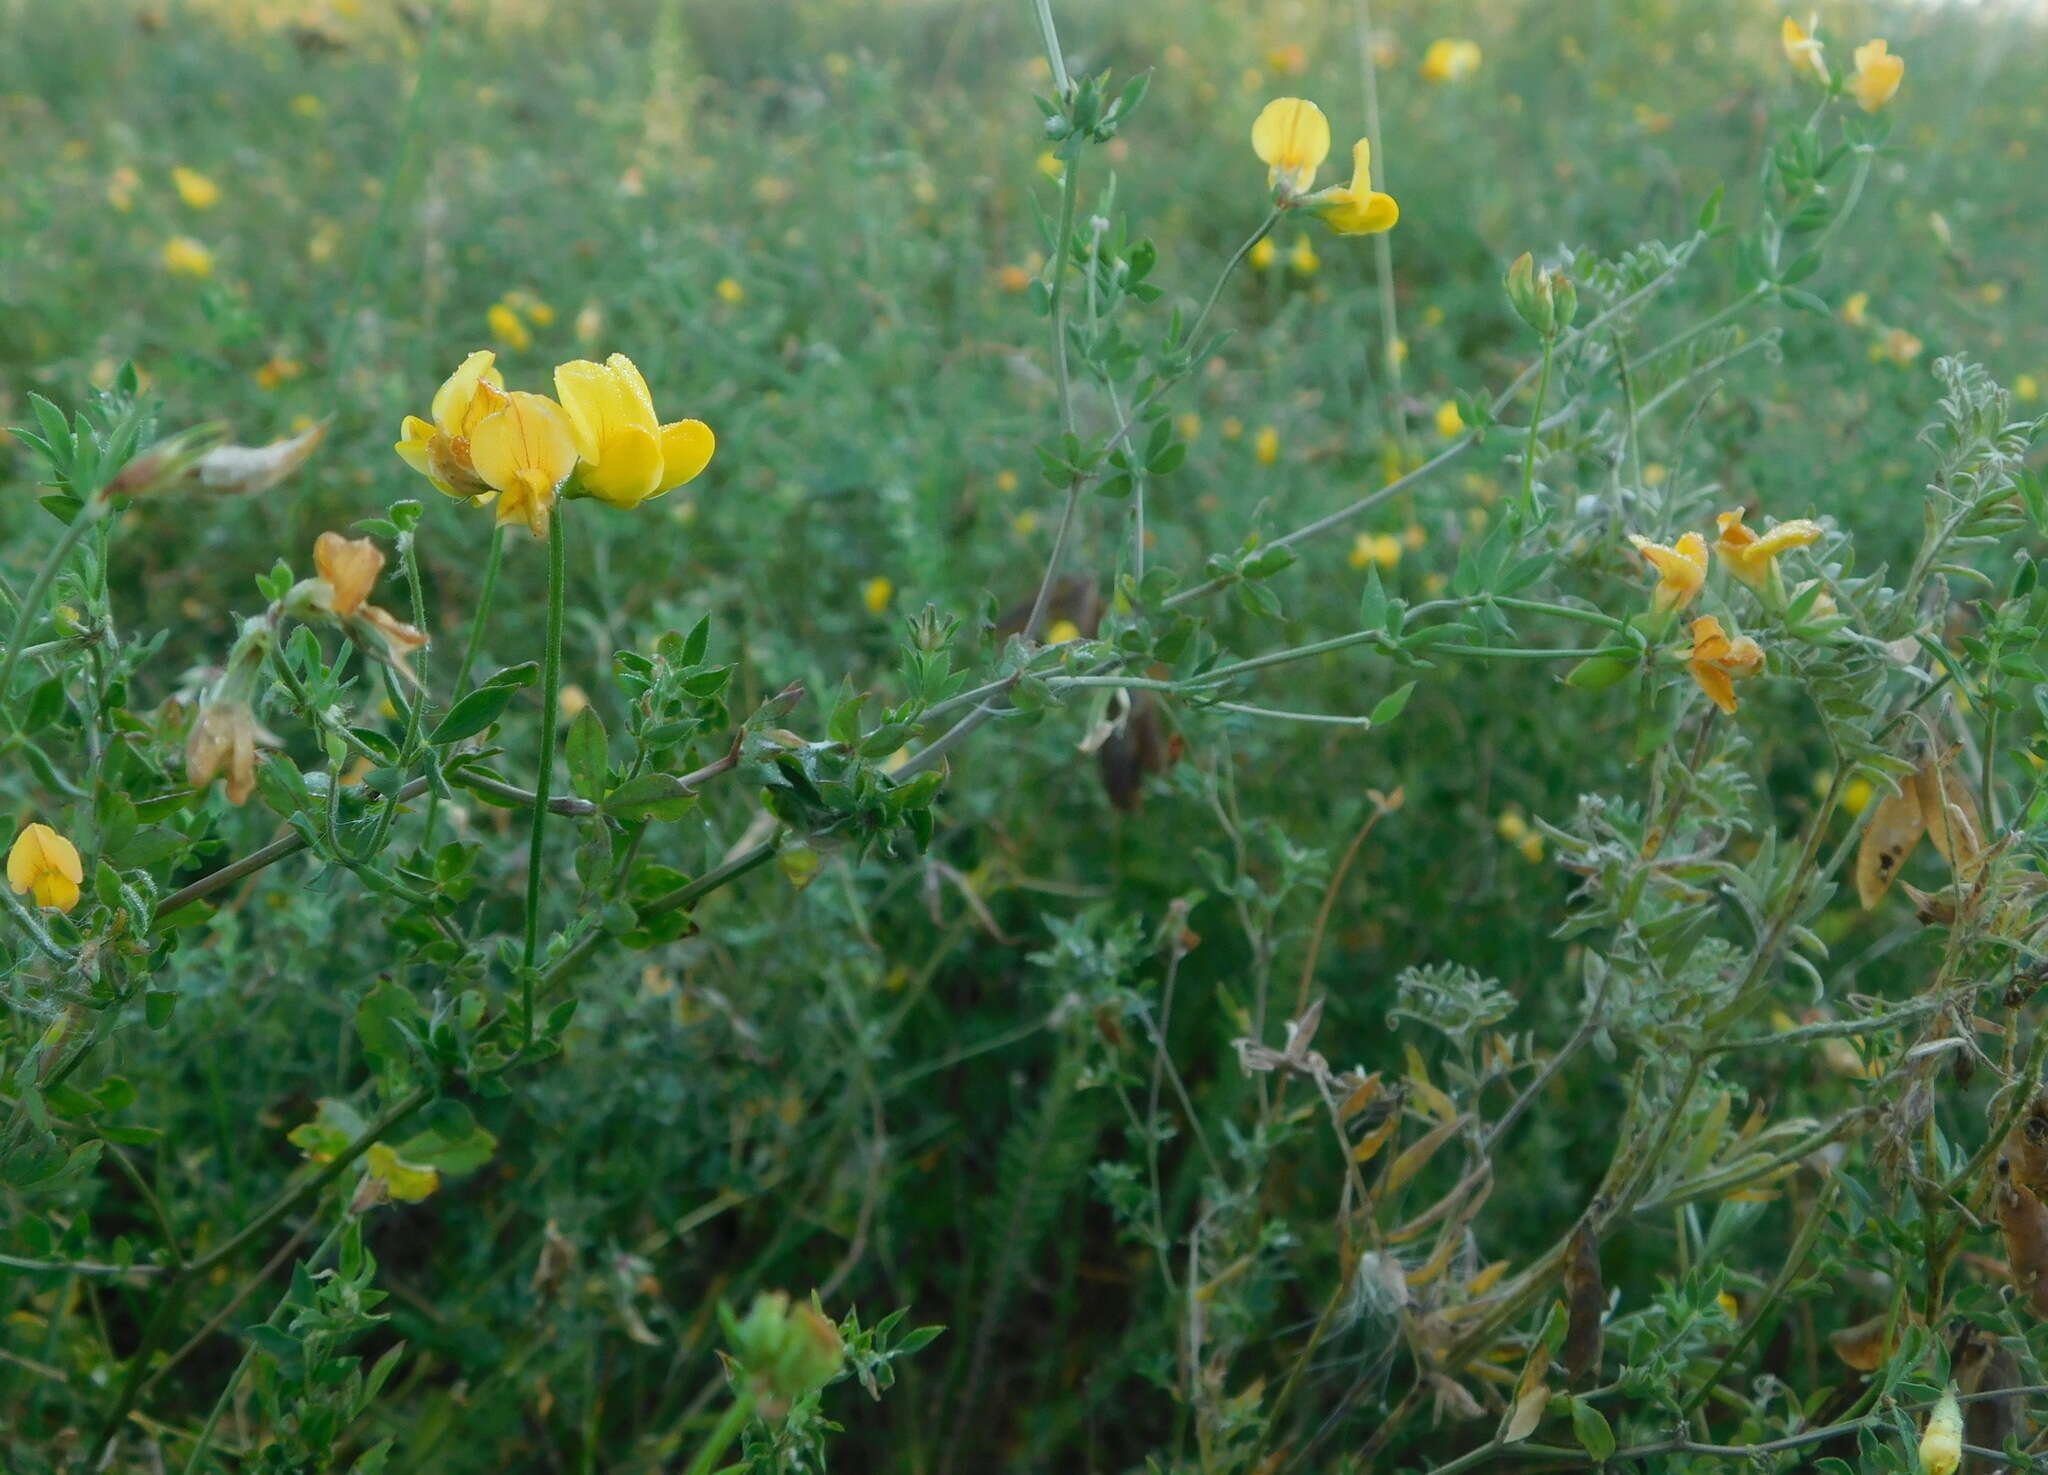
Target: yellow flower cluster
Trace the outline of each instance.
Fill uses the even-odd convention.
[[[561,496],[586,495],[626,510],[692,480],[711,461],[716,439],[707,425],[694,419],[662,424],[644,379],[629,357],[615,353],[602,363],[580,359],[557,366],[554,377],[557,398],[505,389],[492,352],[471,353],[434,395],[429,419],[406,416],[395,450],[441,492],[478,506],[495,500],[498,523],[524,525],[537,537],[545,537],[552,508]]]
[[[1904,58],[1889,52],[1887,40],[1877,37],[1856,48],[1853,54],[1854,69],[1846,79],[1846,88],[1864,111],[1875,113],[1891,102],[1902,82],[1905,68]],[[1781,21],[1780,38],[1785,55],[1796,70],[1808,72],[1826,86],[1831,80],[1822,44],[1789,15]]]

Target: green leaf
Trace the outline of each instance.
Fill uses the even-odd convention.
[[[627,819],[675,820],[682,817],[695,802],[697,796],[673,775],[648,774],[629,781],[612,792],[604,801],[605,812]]]
[[[1369,715],[1370,725],[1377,727],[1391,722],[1401,714],[1408,702],[1416,685],[1416,681],[1411,681],[1381,699],[1374,707]]]
[[[161,1030],[170,1020],[176,1007],[177,993],[166,990],[149,990],[144,995],[145,1020],[150,1030]]]
[[[428,739],[436,746],[450,744],[472,737],[490,727],[505,711],[517,689],[510,685],[485,685],[469,693],[456,703],[439,723]]]
[[[579,796],[594,802],[603,796],[608,770],[608,744],[605,728],[594,706],[585,706],[571,723],[565,744],[567,764],[573,790]]]
[[[1615,1452],[1616,1441],[1608,1421],[1595,1407],[1582,1398],[1572,1397],[1571,1402],[1571,1419],[1575,1435],[1581,1444],[1596,1461],[1605,1461]]]

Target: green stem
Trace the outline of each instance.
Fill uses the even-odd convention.
[[[709,1475],[726,1450],[743,1429],[753,1412],[752,1399],[746,1392],[738,1391],[731,1404],[685,1471],[683,1475]]]
[[[1050,294],[1050,318],[1053,332],[1058,396],[1063,427],[1071,436],[1075,429],[1075,414],[1065,329],[1064,292],[1068,272],[1072,229],[1077,206],[1081,153],[1077,150],[1067,163],[1062,190],[1060,215],[1054,245]],[[1084,478],[1078,472],[1070,478],[1053,546],[1023,634],[1027,641],[1036,640],[1044,624],[1050,598],[1071,534]],[[1046,0],[1040,0],[1041,12],[1050,24]]]
[[[548,577],[545,645],[541,692],[541,749],[536,774],[525,904],[522,985],[525,1014],[523,1025],[525,1046],[532,1045],[533,972],[539,952],[543,846],[555,757],[558,722],[566,572],[565,527],[565,504],[557,503],[548,536]]]
[[[1544,341],[1542,359],[1523,457],[1520,511],[1525,526],[1534,521],[1534,480],[1541,422],[1553,368],[1556,340],[1554,336],[1547,336]]]
[[[468,639],[450,696],[450,702],[458,701],[467,693],[470,674],[480,652],[483,634],[488,624],[494,600],[508,529],[500,524],[494,531]]]
[[[97,519],[96,503],[89,500],[75,515],[59,538],[18,605],[15,621],[4,655],[0,655],[0,701],[7,709],[6,724],[10,730],[14,727],[23,708],[9,699],[11,685],[30,625],[38,615],[57,577],[82,538]]]

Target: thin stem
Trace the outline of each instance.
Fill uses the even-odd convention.
[[[1068,274],[1071,236],[1078,198],[1081,155],[1078,148],[1068,161],[1062,186],[1060,213],[1052,256],[1053,277],[1050,288],[1050,317],[1054,339],[1057,386],[1063,427],[1070,435],[1074,432],[1075,418],[1065,325],[1065,285]],[[1084,479],[1077,471],[1070,479],[1052,550],[1023,633],[1026,641],[1035,641],[1043,627],[1051,594],[1070,538]],[[1044,0],[1039,0],[1041,13],[1050,26],[1049,8]]]
[[[1387,416],[1405,460],[1407,433],[1407,418],[1404,406],[1401,358],[1396,347],[1399,340],[1391,250],[1391,232],[1381,231],[1374,236],[1375,273],[1382,340],[1380,348],[1387,377]],[[1378,189],[1389,190],[1384,161],[1376,66],[1373,57],[1370,0],[1355,0],[1354,13],[1357,45],[1366,116],[1366,131]]]
[[[1043,45],[1059,97],[1064,102],[1072,94],[1072,84],[1065,62],[1051,10],[1050,0],[1033,0]]]
[[[1533,522],[1535,513],[1534,500],[1535,471],[1543,409],[1548,393],[1554,360],[1556,341],[1554,336],[1545,336],[1540,372],[1531,413],[1522,466],[1520,509],[1525,525]]]
[[[745,1426],[753,1411],[752,1398],[743,1391],[736,1391],[733,1400],[683,1475],[708,1475],[717,1467],[717,1462]],[[1040,0],[1040,8],[1044,9],[1044,0]]]
[[[545,643],[541,690],[541,749],[537,767],[526,887],[522,977],[524,1049],[532,1044],[533,972],[539,952],[543,848],[557,737],[566,573],[564,504],[557,503],[548,535],[548,581]]]
[[[98,516],[97,502],[89,498],[65,528],[18,605],[15,621],[4,654],[0,654],[0,704],[6,705],[6,726],[12,730],[25,707],[7,699],[29,627],[41,610],[58,575]]]
[[[508,528],[501,524],[495,528],[487,558],[469,635],[450,696],[450,702],[459,701],[468,691],[471,672],[480,653],[484,631],[488,625],[494,601]]]

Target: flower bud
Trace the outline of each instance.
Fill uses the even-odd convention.
[[[1554,300],[1556,325],[1560,331],[1570,328],[1576,316],[1577,298],[1575,287],[1569,278],[1561,274],[1556,274],[1549,277],[1551,292]]]
[[[1548,339],[1555,330],[1555,315],[1553,307],[1549,273],[1536,273],[1531,253],[1525,252],[1511,264],[1504,279],[1504,286],[1511,304],[1522,319],[1539,334]]]
[[[1918,1449],[1919,1464],[1925,1475],[1954,1475],[1961,1461],[1963,1421],[1956,1390],[1950,1386],[1929,1414]]]
[[[726,1360],[744,1380],[763,1418],[781,1419],[794,1401],[831,1381],[841,1371],[845,1347],[836,1327],[813,1301],[792,1304],[786,1292],[759,1293],[744,1320],[736,1320],[724,1305],[719,1308],[731,1348]]]

